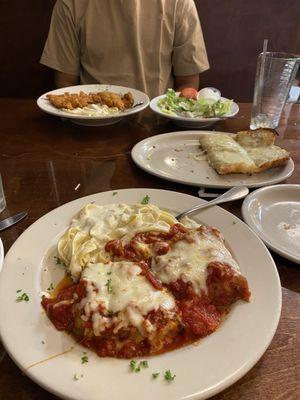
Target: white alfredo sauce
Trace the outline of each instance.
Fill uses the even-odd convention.
[[[94,204],[88,204],[73,218],[72,223],[69,229],[60,239],[58,245],[58,252],[59,256],[67,266],[67,269],[75,280],[78,279],[83,268],[90,263],[105,262],[109,262],[109,255],[105,251],[105,245],[109,240],[122,239],[123,243],[128,243],[137,232],[157,231],[162,232],[168,232],[172,224],[176,223],[175,219],[171,214],[168,221],[161,217],[162,211],[157,207],[153,205],[146,205],[138,204],[130,205],[119,203],[101,206]]]
[[[85,315],[81,318],[87,320],[92,316],[94,334],[97,336],[108,327],[113,325],[117,326],[116,331],[121,328],[130,325],[136,326],[143,335],[146,331],[150,331],[155,328],[146,323],[143,317],[153,310],[163,309],[167,312],[172,312],[175,308],[175,303],[173,297],[165,290],[159,291],[154,288],[141,273],[142,271],[140,267],[132,262],[126,261],[120,262],[112,262],[105,264],[101,263],[88,265],[82,273],[81,279],[87,282],[86,290],[87,294],[85,298],[81,300],[80,307],[84,308]],[[104,314],[113,313],[119,313],[119,315],[112,317],[100,315],[98,311],[99,305]]]
[[[153,257],[151,268],[156,277],[163,283],[168,284],[182,278],[183,282],[191,282],[195,293],[199,294],[203,291],[206,292],[207,267],[210,262],[215,261],[223,262],[228,264],[235,269],[239,270],[238,265],[225,246],[222,239],[218,237],[209,231],[202,233],[196,230],[192,235],[194,242],[192,243],[182,240],[172,244],[168,253],[164,255]]]

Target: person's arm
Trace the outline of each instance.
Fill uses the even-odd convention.
[[[175,76],[174,79],[174,85],[175,91],[179,91],[179,92],[186,88],[193,88],[197,90],[198,92],[199,88],[199,74],[193,74],[195,75],[181,76]]]
[[[172,63],[175,89],[178,90],[188,87],[199,89],[199,74],[209,68],[209,66],[203,36],[196,7],[193,0],[178,0],[175,18],[175,29],[174,44],[172,58]]]
[[[55,87],[60,87],[71,86],[79,82],[80,68],[80,44],[75,19],[74,11],[69,2],[62,0],[57,0],[53,10],[48,36],[40,62],[54,70]]]
[[[79,84],[79,78],[78,76],[69,74],[55,70],[54,73],[55,88],[61,88],[65,87],[72,86]]]

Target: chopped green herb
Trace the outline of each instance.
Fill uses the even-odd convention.
[[[150,197],[147,195],[142,199],[141,204],[144,204],[145,205],[149,203]]]
[[[148,361],[146,360],[142,361],[141,361],[139,365],[140,366],[144,368],[149,368]]]
[[[84,354],[81,358],[81,363],[84,364],[84,363],[88,363],[88,357],[86,352],[82,353]]]
[[[131,360],[130,363],[130,367],[133,372],[140,372],[141,370],[141,368],[149,368],[148,361],[146,360],[144,360],[138,363],[137,362],[136,360]]]
[[[234,221],[233,220],[232,225],[235,225],[236,223],[236,221]]]
[[[106,284],[105,285],[107,288],[108,293],[112,293],[112,288],[111,279],[108,279]]]
[[[111,194],[114,196],[119,192],[116,191]]]
[[[170,370],[166,370],[164,376],[165,380],[170,381],[174,381],[174,380],[176,376],[175,373],[173,376]]]
[[[53,283],[51,283],[49,287],[48,286],[47,291],[50,291],[54,289]]]
[[[19,293],[23,290],[21,289],[20,289],[15,292],[18,293]]]
[[[57,266],[59,264],[63,264],[62,263],[59,257],[58,256],[54,256],[54,258],[56,262]]]
[[[107,275],[111,275],[112,273],[112,271],[108,272],[107,271]]]
[[[23,301],[28,302],[29,300],[29,295],[28,297],[27,293],[23,292],[25,293],[22,293],[22,295],[19,295],[16,300],[16,302],[20,302]]]
[[[134,372],[140,372],[141,368],[140,370],[140,366],[137,365],[137,361],[135,360],[131,360],[130,363],[130,367],[133,373]]]
[[[152,373],[153,380],[154,379],[155,379],[161,374],[158,372],[154,373]]]

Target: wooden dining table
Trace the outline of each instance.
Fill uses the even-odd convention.
[[[22,211],[28,211],[28,217],[0,234],[6,254],[23,231],[44,214],[65,203],[83,196],[99,192],[124,188],[148,188],[167,189],[197,196],[198,188],[168,181],[151,175],[138,168],[132,161],[130,153],[133,146],[144,138],[163,133],[183,130],[167,119],[156,115],[149,108],[138,114],[127,117],[117,124],[101,127],[89,127],[76,125],[47,114],[39,110],[34,99],[0,99],[0,113],[1,117],[0,132],[0,171],[2,176],[7,204],[6,209],[1,214],[1,219]],[[275,400],[300,399],[300,266],[271,252],[275,262],[281,279],[283,300],[281,318],[275,335],[268,349],[254,367],[241,379],[223,392],[213,397],[214,400],[239,400],[270,399]],[[4,347],[0,343],[0,400],[52,400],[57,398],[40,387],[22,373],[7,354]],[[278,131],[277,143],[290,152],[295,164],[294,174],[283,183],[300,184],[300,104],[287,104],[284,111]],[[240,112],[236,117],[218,122],[211,129],[218,131],[235,132],[249,128],[251,104],[239,104]],[[221,205],[240,218],[242,201]]]

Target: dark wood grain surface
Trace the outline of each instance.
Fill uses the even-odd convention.
[[[148,110],[136,116],[132,116],[113,126],[93,128],[79,127],[45,114],[38,109],[34,100],[2,99],[0,103],[0,171],[3,179],[8,208],[1,214],[1,219],[24,210],[28,210],[28,218],[0,234],[6,253],[17,238],[27,227],[44,214],[60,205],[72,200],[92,193],[115,189],[139,187],[168,189],[196,195],[197,188],[173,183],[155,177],[144,172],[135,166],[130,157],[130,151],[133,145],[146,137],[161,133],[182,130],[165,119],[157,117]],[[263,399],[282,400],[288,399],[295,400],[300,398],[300,267],[272,253],[280,275],[283,288],[283,307],[280,323],[272,343],[262,358],[250,372],[234,385],[212,399],[217,400]],[[1,347],[0,352],[0,400],[15,400],[56,399],[24,376]],[[294,173],[286,182],[300,184],[300,105],[287,105],[280,125],[278,143],[290,151],[296,165]],[[240,112],[238,116],[215,125],[212,129],[235,132],[249,127],[250,104],[240,104]],[[240,217],[241,201],[223,207]]]

